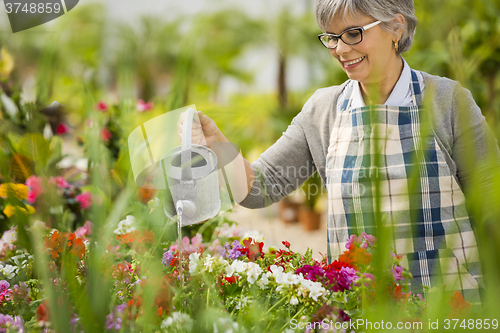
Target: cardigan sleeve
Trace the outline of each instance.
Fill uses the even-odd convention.
[[[281,200],[299,187],[312,175],[317,171],[315,167],[303,125],[304,118],[311,104],[311,98],[304,106],[302,110],[293,120],[281,137],[258,158],[252,165],[256,177],[252,188],[247,196],[239,205],[249,208],[263,208]]]
[[[495,195],[494,180],[500,169],[500,150],[496,139],[485,118],[468,90],[458,85],[454,91],[452,109],[452,122],[453,132],[452,157],[457,167],[457,176],[463,188],[464,194],[474,210],[472,213],[483,220],[483,223],[490,223],[495,221],[493,207],[498,207],[498,203],[494,202]]]

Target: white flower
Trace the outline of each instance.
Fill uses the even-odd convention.
[[[308,297],[314,299],[312,300],[318,301],[318,297],[327,295],[326,289],[322,287],[321,283],[315,282],[309,280],[303,279],[301,282],[301,286],[308,291]],[[301,293],[305,295],[304,291]]]
[[[291,272],[289,272],[287,273],[282,275],[283,279],[283,281],[282,283],[289,285],[294,285],[299,284],[300,280],[300,276]]]
[[[250,230],[244,233],[243,239],[248,238],[252,238],[253,243],[258,242],[264,242],[264,234],[256,230]]]
[[[209,253],[206,258],[205,261],[204,266],[209,272],[213,272],[213,270],[215,263],[215,257],[212,257]]]
[[[190,332],[193,327],[193,321],[189,315],[179,312],[173,312],[172,315],[165,319],[161,324],[161,329],[165,332],[179,331],[184,332]]]
[[[235,308],[239,310],[244,308],[249,302],[249,301],[248,297],[244,296],[239,299],[237,304]]]
[[[252,269],[248,271],[247,275],[247,279],[250,284],[254,284],[257,280],[259,276],[262,271],[260,267],[258,265],[257,267],[253,267]]]
[[[213,332],[215,333],[219,333],[219,328],[221,333],[231,333],[238,332],[239,330],[239,325],[231,319],[229,318],[219,318],[213,325]]]
[[[233,265],[231,265],[233,264],[229,265],[225,268],[226,272],[226,276],[229,277],[233,277],[231,276],[235,273],[235,269]]]
[[[117,227],[114,231],[115,234],[120,235],[127,234],[137,229],[134,225],[136,221],[135,217],[131,215],[128,215],[125,220],[123,220],[119,222]]]
[[[14,243],[17,239],[17,227],[10,227],[12,228],[4,232],[0,240],[0,244],[4,243],[10,247],[14,245]]]
[[[11,279],[15,277],[17,274],[19,270],[19,267],[8,264],[4,266],[3,267],[0,263],[0,271],[7,279]]]
[[[292,296],[290,300],[290,304],[293,305],[297,305],[299,302],[297,298],[298,297]]]
[[[199,253],[191,253],[189,257],[189,273],[192,275],[196,275],[198,272],[199,266],[198,268],[200,255]]]
[[[263,274],[260,280],[258,282],[257,280],[257,284],[263,291],[265,288],[268,284],[269,283],[268,276],[267,274]]]

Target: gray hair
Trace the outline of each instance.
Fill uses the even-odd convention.
[[[392,34],[396,34],[396,30],[400,28],[403,32],[399,44],[398,55],[408,51],[412,45],[417,24],[417,19],[415,15],[413,0],[316,0],[316,17],[318,24],[322,31],[326,32],[328,27],[334,19],[341,18],[345,18],[349,15],[356,19],[362,16],[369,16],[376,20],[383,21],[380,25],[384,30]],[[405,24],[395,22],[394,19],[397,14],[402,14],[405,20]]]

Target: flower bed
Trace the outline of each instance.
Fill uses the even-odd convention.
[[[376,238],[370,235],[351,236],[347,243],[346,250],[337,260],[329,265],[323,257],[320,261],[312,258],[312,250],[302,254],[294,252],[290,243],[284,240],[282,249],[269,248],[264,251],[264,243],[257,231],[243,235],[235,223],[220,221],[211,236],[204,241],[201,234],[183,238],[181,256],[176,242],[160,242],[153,231],[142,228],[134,216],[128,216],[114,227],[114,237],[103,245],[91,240],[97,233],[90,221],[72,233],[50,228],[39,221],[24,229],[26,235],[34,241],[39,235],[44,241],[26,248],[20,240],[19,226],[6,230],[0,241],[0,332],[85,331],[136,332],[148,331],[179,332],[203,331],[210,332],[281,332],[322,330],[361,331],[349,324],[362,319],[378,305],[399,307],[398,318],[403,323],[418,323],[427,305],[422,295],[415,295],[406,289],[405,280],[410,276],[400,264],[401,256],[393,255],[385,275],[376,278],[372,260],[376,246]],[[88,297],[94,287],[107,298],[99,321],[99,312],[93,312]],[[456,315],[463,315],[470,307],[458,293],[452,297],[450,310]],[[94,265],[98,252],[102,254],[100,272]],[[21,199],[26,198],[24,188],[14,193],[21,193]],[[182,265],[182,274],[179,273],[179,260]],[[29,214],[26,210],[15,214]],[[37,248],[44,253],[35,253]]]

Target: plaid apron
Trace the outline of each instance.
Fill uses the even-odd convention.
[[[328,205],[328,261],[331,262],[346,250],[345,244],[350,235],[364,233],[375,235],[375,180],[379,181],[380,215],[384,224],[392,227],[392,248],[399,254],[404,255],[402,265],[412,273],[413,278],[410,282],[410,290],[415,293],[423,293],[423,286],[442,288],[444,283],[445,290],[458,290],[470,304],[480,304],[479,287],[483,283],[476,241],[466,208],[464,195],[445,159],[447,152],[440,149],[432,130],[428,131],[429,135],[422,137],[420,129],[426,119],[423,115],[421,104],[421,92],[416,73],[412,70],[412,81],[411,85],[413,105],[409,107],[399,107],[380,105],[351,109],[353,82],[346,86],[342,108],[338,111],[331,135],[326,162]]]

